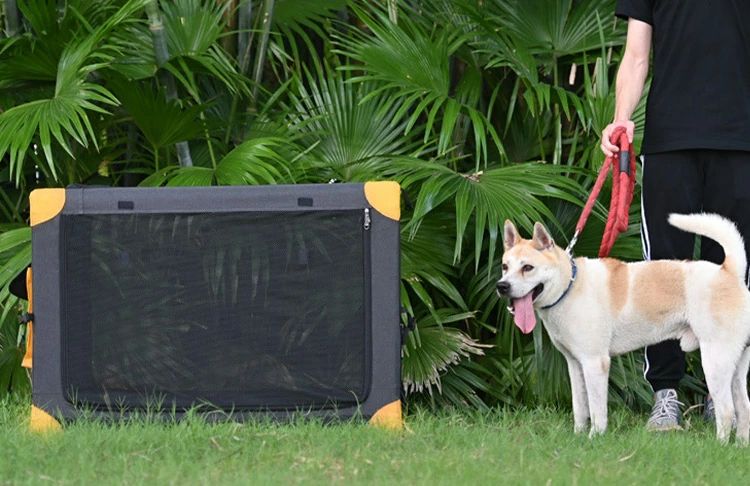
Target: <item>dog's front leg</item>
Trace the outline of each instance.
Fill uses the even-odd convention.
[[[599,356],[597,357],[588,357],[580,360],[583,371],[584,378],[592,424],[589,437],[604,433],[607,427],[607,409],[608,387],[608,377],[610,365],[610,360],[609,356]]]
[[[581,365],[573,356],[567,353],[563,353],[566,358],[571,386],[572,398],[572,403],[574,418],[574,433],[581,433],[585,431],[587,427],[590,415],[589,410],[589,406],[583,372]]]

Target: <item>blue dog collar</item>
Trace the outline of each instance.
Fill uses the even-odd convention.
[[[571,258],[572,275],[569,282],[567,287],[557,300],[551,304],[542,307],[539,309],[548,309],[558,304],[568,293],[572,287],[573,284],[576,279],[577,271],[577,266],[573,258]]]

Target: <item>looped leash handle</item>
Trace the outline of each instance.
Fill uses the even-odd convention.
[[[599,252],[600,258],[608,255],[618,235],[627,229],[629,216],[628,212],[633,197],[636,167],[635,158],[625,127],[618,127],[613,130],[609,140],[619,148],[618,154],[605,159],[591,193],[586,203],[576,226],[575,235],[568,245],[567,252],[572,254],[572,250],[586,223],[611,167],[613,176],[612,192],[607,222]]]
[[[630,148],[628,145],[627,149],[622,149],[619,153],[619,169],[621,173],[625,173],[629,175],[631,174],[630,167]]]
[[[614,129],[609,141],[618,146],[619,150],[618,154],[619,162],[618,168],[621,173],[625,173],[631,175],[630,165],[631,153],[631,145],[628,139],[626,127],[618,127]]]

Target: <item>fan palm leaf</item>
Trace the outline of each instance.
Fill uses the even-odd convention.
[[[454,262],[461,261],[464,239],[470,219],[474,221],[474,256],[477,269],[482,258],[485,235],[489,237],[488,257],[491,265],[497,248],[497,240],[500,227],[506,219],[511,219],[521,227],[530,231],[535,221],[548,221],[554,224],[554,217],[542,199],[550,197],[581,205],[581,186],[571,178],[565,176],[568,172],[561,167],[535,163],[516,164],[494,168],[479,172],[463,174],[441,164],[426,162],[397,166],[404,185],[408,188],[417,181],[421,182],[413,217],[407,226],[414,232],[418,230],[420,219],[448,200],[454,207],[456,222],[456,233],[454,253]]]
[[[69,138],[87,148],[90,141],[97,148],[97,139],[89,119],[91,113],[108,113],[102,106],[114,106],[119,102],[109,90],[87,80],[90,74],[111,61],[106,44],[102,45],[107,34],[120,24],[129,20],[144,6],[146,0],[129,0],[99,27],[65,46],[58,61],[54,92],[51,98],[34,100],[11,108],[0,114],[0,159],[7,153],[10,159],[11,173],[18,185],[21,176],[26,152],[36,136],[44,153],[46,166],[55,180],[59,179],[59,171],[54,160],[52,145],[53,139],[74,159]]]
[[[424,145],[412,137],[404,136],[404,128],[408,122],[399,104],[394,104],[392,97],[384,93],[374,96],[367,96],[373,86],[367,83],[358,84],[349,82],[346,75],[317,65],[316,76],[308,72],[301,78],[297,79],[296,89],[291,98],[292,104],[288,111],[289,125],[299,138],[299,143],[304,147],[310,147],[304,157],[310,168],[310,173],[315,175],[313,180],[322,181],[333,179],[348,181],[363,181],[383,177],[395,158],[403,159],[405,163],[420,155],[425,149]]]
[[[621,42],[621,31],[617,30],[602,42],[600,31],[602,20],[610,18],[614,9],[614,0],[540,0],[536,1],[516,0],[491,0],[488,6],[491,12],[490,17],[503,30],[509,33],[534,54],[549,59],[597,50]]]
[[[376,9],[372,14],[360,9],[354,9],[369,30],[337,37],[337,50],[357,63],[346,65],[340,69],[365,72],[351,81],[371,81],[379,85],[361,100],[364,101],[383,92],[390,92],[394,100],[399,102],[404,113],[410,113],[410,118],[404,130],[407,135],[421,119],[425,122],[423,131],[425,142],[434,135],[438,141],[438,154],[444,155],[454,148],[458,140],[465,140],[460,134],[461,125],[467,121],[472,126],[476,163],[478,171],[480,158],[486,161],[488,154],[488,140],[493,141],[499,154],[504,155],[503,146],[492,124],[477,106],[482,87],[478,66],[465,64],[463,75],[454,83],[451,79],[450,57],[467,42],[465,36],[451,30],[440,30],[430,33],[426,26],[416,23],[404,15],[398,24],[393,24],[385,13]]]
[[[336,16],[338,12],[345,8],[348,0],[276,0],[273,22],[275,28],[288,40],[294,35],[302,37],[307,45],[311,45],[309,33],[313,31],[319,38],[327,38],[327,34],[323,27],[328,19]]]
[[[170,166],[159,170],[144,180],[140,185],[149,187],[165,185],[174,186],[244,185],[290,183],[294,182],[294,160],[285,156],[290,144],[289,140],[276,137],[260,137],[247,140],[235,148],[219,161],[215,169],[204,167],[186,167]]]
[[[416,296],[419,302],[432,313],[434,318],[440,320],[435,311],[441,305],[434,302],[435,291],[439,293],[441,301],[465,311],[469,309],[461,292],[454,283],[459,276],[459,272],[452,262],[454,241],[453,237],[455,224],[449,213],[438,213],[425,218],[422,223],[418,232],[411,237],[407,228],[402,228],[401,253],[402,304],[410,315],[415,315],[415,306],[412,302],[412,296]]]
[[[199,116],[204,106],[191,106],[183,109],[176,100],[168,100],[162,90],[155,90],[151,84],[128,82],[116,78],[109,81],[108,86],[117,97],[122,107],[141,131],[148,142],[156,150],[161,149],[182,141],[191,140],[201,135],[202,131]]]
[[[451,366],[472,355],[478,356],[484,354],[484,350],[487,346],[482,345],[457,328],[438,325],[437,321],[429,315],[422,319],[418,320],[414,330],[408,334],[402,350],[402,378],[404,389],[408,393],[425,391],[430,394],[441,389],[441,374]],[[450,323],[464,320],[473,317],[471,312],[456,313],[451,309],[438,309],[437,313],[443,323]]]
[[[205,0],[160,1],[170,57],[170,61],[165,67],[188,92],[197,104],[202,102],[196,74],[200,69],[221,81],[223,86],[231,93],[247,92],[247,82],[238,72],[235,64],[222,48],[219,41],[224,34],[225,22],[225,10],[228,4]]]

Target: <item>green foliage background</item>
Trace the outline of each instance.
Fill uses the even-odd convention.
[[[122,186],[226,185],[343,182],[388,179],[400,181],[404,192],[401,295],[404,307],[417,323],[403,347],[403,380],[408,403],[483,409],[495,405],[567,404],[569,392],[565,364],[538,326],[532,336],[521,336],[494,292],[501,246],[497,239],[503,220],[512,218],[527,234],[536,220],[547,223],[559,243],[566,244],[602,156],[597,147],[600,130],[611,120],[614,109],[613,81],[623,44],[625,24],[613,17],[614,0],[161,0],[5,0],[5,34],[0,43],[0,395],[29,388],[27,378],[19,366],[24,346],[24,328],[15,322],[21,303],[8,293],[7,283],[31,261],[27,195],[32,189],[77,183]],[[617,403],[643,407],[650,401],[650,390],[641,376],[642,357],[637,353],[614,360],[610,398]],[[635,202],[629,231],[618,242],[612,254],[627,259],[640,259],[639,208]],[[579,255],[596,254],[606,208],[600,204],[576,248]],[[688,390],[700,391],[699,381],[690,379]],[[10,4],[17,4],[20,15],[13,19]],[[643,106],[634,117],[642,128]]]

